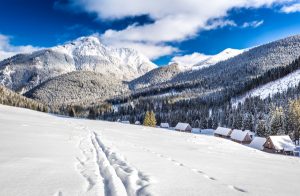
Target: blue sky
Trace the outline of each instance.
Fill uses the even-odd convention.
[[[222,0],[221,4],[219,0],[154,0],[150,1],[146,0],[58,0],[0,0],[0,54],[7,55],[34,50],[40,47],[50,47],[79,37],[97,33],[104,44],[119,47],[133,47],[142,52],[156,63],[161,65],[166,64],[175,56],[188,55],[196,52],[209,55],[218,53],[226,48],[234,48],[241,49],[258,45],[291,35],[300,34],[300,0]]]

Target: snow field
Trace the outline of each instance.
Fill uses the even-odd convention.
[[[131,196],[140,195],[172,195],[176,196],[189,195],[276,195],[283,196],[296,195],[300,190],[299,184],[300,174],[300,158],[265,153],[224,139],[205,135],[176,132],[163,129],[116,123],[59,117],[23,109],[0,105],[0,195],[28,196],[53,195],[57,196],[76,195],[127,195]]]

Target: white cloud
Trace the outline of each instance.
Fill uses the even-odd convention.
[[[255,21],[247,22],[243,23],[242,28],[256,28],[260,26],[264,23],[264,20],[259,20],[261,21]]]
[[[235,22],[230,20],[226,20],[229,11],[234,8],[250,8],[269,7],[275,4],[288,2],[291,0],[209,0],[211,1],[203,0],[129,0],[70,0],[69,9],[73,9],[75,12],[82,11],[96,14],[99,19],[114,20],[126,17],[131,17],[143,15],[147,15],[155,22],[148,24],[141,25],[135,24],[131,25],[122,30],[109,29],[101,35],[102,40],[107,44],[114,43],[128,43],[132,42],[135,45],[140,46],[144,44],[146,46],[162,46],[166,47],[169,42],[180,42],[191,38],[198,35],[200,31],[209,30],[226,26],[236,26]],[[140,48],[144,54],[147,52]],[[167,52],[160,54],[163,56]],[[168,51],[171,52],[170,48]]]
[[[186,67],[190,67],[211,57],[210,55],[206,55],[201,53],[193,52],[195,53],[185,55],[183,56],[176,56],[171,59],[171,63],[177,63]]]
[[[5,35],[0,34],[0,60],[2,60],[10,57],[15,55],[19,53],[29,53],[39,49],[41,49],[42,48],[31,46],[32,45],[20,46],[15,46],[11,45],[10,41],[10,37]]]
[[[300,3],[296,3],[291,5],[285,6],[284,5],[281,9],[282,12],[287,13],[291,13],[300,12]]]

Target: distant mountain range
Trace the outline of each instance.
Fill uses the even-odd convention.
[[[127,48],[111,48],[102,44],[97,36],[91,36],[87,37],[82,37],[68,43],[47,49],[40,50],[29,54],[20,54],[4,60],[0,62],[0,83],[5,86],[18,92],[24,93],[45,81],[60,75],[75,71],[91,71],[105,75],[115,77],[124,80],[131,80],[146,73],[151,70],[157,67],[147,57],[135,50]]]
[[[82,37],[62,45],[34,52],[30,54],[20,54],[0,62],[0,83],[9,88],[45,103],[58,105],[62,104],[91,103],[108,100],[122,100],[123,102],[141,97],[150,97],[163,95],[166,97],[175,95],[181,99],[187,99],[198,98],[204,101],[211,100],[227,100],[231,98],[240,97],[247,92],[265,84],[255,82],[255,78],[264,77],[266,73],[278,68],[283,68],[287,66],[300,56],[300,36],[297,35],[246,50],[227,49],[216,55],[210,56],[191,66],[186,66],[179,63],[173,63],[166,66],[158,67],[142,54],[132,49],[124,48],[111,48],[102,44],[97,36]]]

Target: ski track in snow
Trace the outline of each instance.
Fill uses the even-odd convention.
[[[99,183],[103,184],[104,188],[104,195],[109,196],[148,196],[152,195],[147,188],[153,180],[151,178],[135,168],[129,165],[124,158],[120,155],[113,151],[108,147],[104,145],[100,138],[99,134],[82,125],[72,123],[70,126],[76,127],[83,130],[89,134],[81,139],[78,146],[81,151],[84,158],[77,157],[78,162],[77,169],[80,174],[84,177],[87,183],[86,188],[86,193],[93,191],[99,195],[99,193],[95,192]]]

